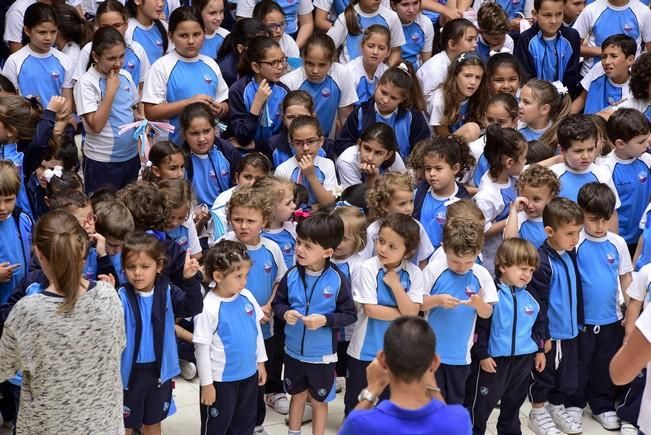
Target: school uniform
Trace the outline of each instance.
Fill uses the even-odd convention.
[[[41,185],[35,172],[32,174],[25,185],[26,192],[32,214],[33,219],[37,220],[49,210],[49,208],[45,202],[46,190]]]
[[[447,77],[448,69],[451,61],[447,53],[443,50],[428,60],[417,70],[416,75],[420,82],[423,93],[427,101],[428,113],[431,113],[432,99],[435,90],[442,86]]]
[[[293,35],[297,34],[299,29],[298,18],[303,15],[311,14],[314,8],[310,0],[282,0],[277,3],[282,9],[286,23],[285,30],[288,34]],[[253,15],[253,10],[258,0],[239,0],[237,3],[236,17],[240,17],[251,18]]]
[[[141,166],[138,151],[138,144],[131,134],[119,134],[120,127],[135,120],[134,107],[138,104],[139,98],[138,89],[128,72],[120,69],[118,76],[119,82],[118,88],[115,93],[106,124],[99,133],[93,132],[83,115],[97,112],[106,95],[107,76],[101,73],[92,67],[81,78],[75,86],[74,91],[75,103],[78,115],[82,116],[85,132],[83,147],[84,161],[85,189],[87,193],[91,193],[102,187],[109,186],[119,189],[136,180]]]
[[[129,18],[127,29],[124,36],[126,40],[138,42],[143,47],[148,58],[149,63],[152,65],[167,53],[171,45],[168,39],[167,31],[168,27],[166,22],[162,20],[159,21],[166,33],[161,32],[155,22],[148,26],[144,26],[134,18]]]
[[[296,222],[283,222],[282,227],[277,229],[264,229],[261,235],[263,237],[272,240],[278,245],[282,252],[283,258],[287,269],[291,268],[295,263],[296,226]]]
[[[410,62],[415,70],[419,69],[421,65],[421,53],[431,53],[433,44],[434,34],[434,29],[431,20],[422,13],[418,13],[414,21],[408,24],[402,24],[403,33],[405,37],[405,43],[401,48],[402,58]]]
[[[435,251],[433,246],[422,223],[415,219],[419,226],[419,244],[416,252],[410,260],[412,263],[417,265],[422,261],[426,261]],[[370,224],[367,228],[367,244],[360,254],[363,259],[369,259],[375,255],[375,243],[379,235],[381,224],[381,219],[378,219]]]
[[[239,76],[237,72],[237,66],[239,62],[239,56],[232,51],[222,56],[218,56],[217,61],[219,67],[222,73],[222,76],[228,87],[229,87],[238,80]]]
[[[16,167],[20,180],[20,188],[16,200],[16,205],[20,207],[24,212],[31,216],[32,214],[30,205],[25,186],[25,174],[24,167],[25,153],[19,150],[21,148],[18,144],[7,143],[5,144],[0,144],[0,160],[7,160],[12,162]]]
[[[470,350],[473,344],[475,326],[477,315],[475,308],[464,305],[460,305],[453,309],[447,309],[440,307],[434,307],[425,314],[428,322],[437,333],[437,353],[441,359],[441,365],[435,373],[438,385],[447,403],[464,404],[465,387],[466,381],[470,373]],[[458,274],[449,269],[447,257],[428,264],[423,271],[423,288],[426,296],[448,294],[460,300],[467,300],[474,294],[480,295],[485,303],[494,304],[499,300],[494,283],[488,271],[482,266],[474,264],[470,270],[463,274]]]
[[[230,33],[228,30],[221,27],[219,27],[213,33],[209,35],[207,34],[205,35],[203,44],[200,50],[200,53],[209,57],[213,59],[217,59],[217,54],[225,39]]]
[[[195,224],[191,216],[184,223],[173,229],[164,231],[168,237],[173,240],[183,249],[193,256],[201,253],[202,249],[199,240]]]
[[[549,121],[548,125],[541,129],[535,129],[525,124],[525,125],[517,130],[527,141],[535,141],[539,140],[543,135],[552,125],[552,121]]]
[[[470,151],[475,160],[475,165],[472,171],[469,175],[470,177],[469,181],[471,185],[478,187],[481,181],[481,178],[489,171],[489,164],[484,154],[484,150],[486,142],[486,137],[484,135],[469,144]]]
[[[0,222],[0,262],[6,262],[10,265],[19,265],[7,282],[0,283],[0,303],[5,303],[10,297],[19,281],[23,279],[27,272],[31,256],[31,246],[33,221],[27,214],[22,211],[20,207],[15,207],[11,215],[4,220]]]
[[[637,57],[641,52],[641,46],[647,42],[651,42],[651,12],[648,7],[637,1],[629,1],[626,5],[619,7],[613,6],[606,0],[597,0],[585,7],[572,26],[578,33],[581,40],[586,40],[586,47],[600,47],[605,39],[614,34],[625,34],[635,39],[637,47]],[[585,76],[599,59],[586,57],[583,62],[581,73]]]
[[[23,34],[23,26],[25,10],[30,6],[36,2],[36,0],[17,0],[6,9],[6,14],[4,22],[5,26],[3,35],[3,39],[8,46],[8,42],[20,43],[22,42]]]
[[[357,104],[362,104],[374,97],[375,90],[378,83],[383,74],[389,68],[384,62],[378,65],[371,79],[370,80],[364,68],[363,61],[363,57],[359,56],[344,65],[349,69],[358,98]]]
[[[258,364],[267,360],[260,324],[263,313],[254,296],[246,288],[228,298],[220,297],[213,291],[208,292],[204,298],[203,311],[194,318],[193,342],[194,342],[200,385],[208,385],[213,384],[217,392],[217,401],[210,406],[200,405],[201,434],[252,433],[255,425],[256,413],[251,411],[251,407],[258,395]]]
[[[423,226],[431,243],[435,249],[441,246],[443,235],[443,228],[447,219],[447,206],[459,199],[471,197],[463,186],[455,183],[455,191],[450,197],[442,197],[435,194],[427,182],[421,182],[415,191],[414,200],[414,211],[412,216],[420,222]]]
[[[144,49],[137,41],[126,41],[126,47],[124,63],[122,69],[127,71],[130,75],[133,82],[139,85],[144,82],[151,65]],[[73,81],[79,81],[84,74],[89,70],[89,60],[91,56],[92,46],[92,42],[90,42],[81,49],[77,66],[73,71]]]
[[[300,50],[295,40],[291,36],[286,33],[283,33],[280,40],[278,42],[282,51],[287,58],[288,66],[289,71],[299,68],[303,65],[303,61],[300,54]]]
[[[430,111],[429,126],[434,127],[440,126],[445,116],[445,97],[443,88],[438,88],[432,95],[430,102],[428,105]],[[470,108],[468,99],[461,101],[459,106],[457,115],[454,122],[450,125],[447,126],[452,134],[453,133],[463,126],[466,122],[470,121]]]
[[[643,153],[640,157],[627,160],[619,159],[612,150],[608,155],[598,161],[599,165],[608,169],[620,199],[621,205],[618,210],[619,235],[625,239],[627,244],[636,245],[641,232],[638,226],[646,205],[651,197],[651,179],[650,175],[651,161],[651,154]]]
[[[172,379],[179,374],[178,354],[174,329],[175,317],[189,317],[201,312],[202,300],[199,279],[193,278],[185,281],[182,289],[172,285],[166,277],[159,276],[152,290],[148,292],[138,292],[129,284],[119,289],[118,294],[122,303],[125,316],[126,346],[122,354],[121,371],[124,394],[124,420],[126,428],[138,428],[143,424],[150,425],[162,421],[168,414],[172,405]]]
[[[337,113],[339,108],[346,107],[355,104],[358,100],[352,78],[347,68],[341,64],[333,62],[331,67],[324,80],[319,83],[313,83],[309,81],[303,67],[294,70],[283,76],[280,81],[290,90],[304,90],[312,97],[315,106],[314,109],[325,137],[329,137],[334,128]]]
[[[377,11],[372,13],[366,13],[361,10],[359,4],[354,4],[354,11],[359,23],[362,32],[358,35],[354,36],[350,35],[347,28],[345,14],[341,13],[334,22],[332,27],[328,30],[327,34],[332,38],[337,48],[343,46],[339,59],[341,63],[345,63],[357,57],[361,56],[361,43],[364,30],[375,24],[381,25],[389,30],[391,35],[390,48],[402,47],[405,43],[405,38],[400,20],[396,12],[392,10],[380,5]]]
[[[592,182],[598,182],[606,184],[614,192],[616,199],[616,209],[620,208],[621,204],[619,196],[611,175],[606,168],[601,167],[593,163],[584,171],[577,171],[568,167],[564,162],[553,164],[550,168],[557,176],[561,184],[559,196],[564,197],[576,202],[580,188],[586,184]]]
[[[21,96],[27,97],[31,96],[38,97],[42,106],[46,107],[53,96],[60,96],[64,88],[72,88],[72,64],[67,56],[55,48],[51,48],[48,53],[43,54],[35,52],[27,45],[11,55],[6,61],[1,73],[12,82]]]
[[[633,97],[630,94],[629,97],[613,108],[616,110],[620,108],[629,108],[638,110],[642,113],[651,121],[651,100],[640,100]]]
[[[232,230],[228,222],[227,215],[227,206],[233,194],[240,186],[236,185],[220,193],[215,200],[211,208],[211,220],[213,224],[213,234],[214,240],[220,239],[223,235]]]
[[[532,371],[533,383],[530,388],[530,400],[535,403],[543,403],[548,402],[553,405],[563,405],[568,396],[576,392],[578,381],[578,340],[579,326],[584,324],[584,309],[582,285],[575,250],[558,252],[546,242],[538,249],[540,262],[528,287],[541,306],[545,334],[544,339],[551,339],[551,349],[546,355],[546,367],[542,372]]]
[[[306,178],[302,174],[296,158],[291,158],[276,168],[274,175],[304,186],[308,190],[309,196],[309,205],[314,204],[318,202],[316,197]],[[317,155],[313,159],[315,175],[321,185],[328,191],[333,191],[338,184],[337,182],[334,163],[329,159]]]
[[[585,104],[583,112],[586,114],[595,114],[629,97],[630,93],[628,80],[622,84],[615,83],[605,74],[602,63],[598,61],[580,82],[583,89],[587,92]]]
[[[228,89],[223,79],[219,68],[213,59],[203,55],[190,59],[181,57],[174,49],[152,65],[143,89],[142,102],[152,104],[171,103],[187,99],[199,94],[204,94],[213,98],[215,102],[220,103],[228,99]],[[176,128],[170,135],[170,139],[176,143],[181,143],[181,128],[178,114],[168,121]],[[193,77],[193,80],[188,80],[188,77]]]
[[[485,64],[490,58],[495,53],[488,43],[486,42],[480,33],[477,38],[476,52],[480,57]],[[506,33],[504,42],[499,52],[513,53],[515,46],[513,39],[509,34]],[[514,0],[519,2],[522,0]]]
[[[414,108],[406,109],[400,106],[389,115],[381,115],[378,110],[374,98],[370,98],[367,102],[354,109],[348,117],[335,141],[335,153],[341,154],[349,147],[354,146],[367,128],[379,122],[386,124],[393,129],[399,153],[403,160],[407,158],[413,146],[422,140],[431,137],[431,132],[422,113]]]
[[[523,211],[517,213],[518,237],[528,241],[537,249],[543,244],[547,237],[547,236],[544,230],[544,225],[542,216],[535,218],[530,217]]]
[[[357,403],[357,395],[366,385],[365,369],[375,357],[377,353],[383,346],[383,337],[391,322],[367,317],[362,306],[368,304],[397,308],[397,303],[391,289],[382,281],[387,271],[379,261],[377,257],[372,257],[362,263],[352,285],[353,300],[357,305],[357,322],[347,351],[348,357],[348,373],[346,379],[346,388],[345,401],[346,413],[350,412]],[[399,276],[401,284],[411,301],[418,304],[422,304],[423,298],[423,279],[421,270],[416,266],[404,260],[395,270]]]
[[[621,324],[623,316],[620,309],[619,298],[621,291],[619,277],[633,271],[629,252],[624,239],[616,234],[609,232],[604,237],[596,238],[586,233],[584,228],[581,233],[580,240],[577,246],[577,259],[581,280],[584,305],[584,324],[578,335],[578,385],[575,393],[566,400],[565,407],[584,408],[587,402],[595,415],[615,410],[616,389],[610,379],[609,370],[610,361],[622,344],[624,329]]]
[[[639,224],[639,228],[642,232],[641,239],[642,247],[640,255],[635,264],[635,270],[638,271],[647,264],[651,263],[651,215],[650,217],[651,209],[651,204],[649,204],[643,213]]]
[[[210,205],[214,203],[218,195],[230,188],[233,175],[233,168],[235,168],[241,157],[240,153],[227,141],[223,139],[215,137],[215,141],[214,145],[207,154],[197,154],[190,152],[188,157],[186,157],[186,177],[192,184],[193,192],[199,204],[203,204]]]
[[[295,154],[294,149],[290,146],[288,133],[286,128],[282,127],[280,133],[277,134],[269,138],[267,142],[268,146],[263,152],[271,152],[270,156],[274,168],[276,168],[286,161],[293,158]],[[325,137],[323,146],[319,149],[317,154],[322,157],[326,157],[334,161],[335,157],[333,153],[333,141]]]
[[[509,286],[501,282],[497,282],[498,301],[493,307],[492,316],[488,319],[478,319],[476,328],[477,340],[472,350],[479,361],[490,357],[497,363],[496,373],[488,373],[481,369],[478,364],[473,366],[473,371],[470,380],[473,386],[472,396],[466,398],[466,403],[471,411],[474,433],[484,434],[486,427],[486,423],[497,402],[501,401],[497,428],[500,433],[521,433],[521,423],[519,417],[519,411],[526,398],[531,373],[534,363],[534,353],[544,353],[544,335],[543,320],[540,314],[540,305],[533,295],[524,287]]]
[[[365,182],[367,178],[367,174],[360,172],[360,159],[359,146],[350,146],[343,151],[336,160],[336,166],[337,172],[341,186],[346,187]],[[406,169],[402,157],[396,153],[393,163],[387,168],[379,168],[381,174],[388,172],[404,172]]]

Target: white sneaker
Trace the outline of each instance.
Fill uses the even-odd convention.
[[[552,405],[548,403],[546,406],[549,413],[557,428],[564,433],[572,435],[581,433],[583,430],[582,422],[577,422],[567,411],[563,405]]]
[[[312,406],[310,402],[306,402],[304,410],[304,412],[302,420],[302,424],[308,423],[308,422],[312,421],[313,415],[313,410]],[[285,418],[285,422],[288,426],[289,422],[289,418],[288,414]]]
[[[542,408],[541,410],[537,412],[533,408],[530,412],[527,427],[537,435],[564,435],[558,429],[554,423],[549,413],[546,409]]]
[[[277,413],[285,415],[289,413],[289,401],[284,393],[277,393],[273,394],[265,394],[265,400],[266,404],[272,408]]]
[[[190,381],[196,377],[197,373],[197,369],[195,364],[191,362],[183,360],[179,360],[179,363],[181,371],[181,377],[186,380]]]
[[[607,411],[600,414],[593,414],[593,418],[601,424],[604,429],[609,430],[615,430],[620,429],[621,425],[620,421],[615,411]]]
[[[574,421],[579,423],[582,424],[583,416],[583,409],[576,407],[568,407],[570,408],[565,408],[566,411]]]
[[[263,426],[255,426],[253,434],[256,435],[268,435],[268,434],[264,428]]]
[[[632,424],[628,422],[624,421],[621,422],[620,433],[622,435],[638,435],[638,429]]]

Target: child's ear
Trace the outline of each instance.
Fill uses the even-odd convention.
[[[237,52],[241,55],[244,51],[246,48],[245,46],[241,44],[237,44],[236,47]]]
[[[452,168],[453,173],[456,175],[460,172],[461,167],[459,163],[457,163],[453,165]]]
[[[224,275],[219,271],[214,271],[212,277],[213,281],[218,284],[224,279]]]
[[[621,139],[616,139],[614,143],[614,146],[617,148],[623,148],[625,145],[624,141]]]
[[[157,273],[161,273],[164,265],[163,261],[159,261],[157,264],[157,270],[156,268]]]
[[[333,248],[329,248],[324,251],[324,258],[330,258],[332,257],[334,253],[334,249]]]
[[[251,62],[251,68],[252,70],[255,74],[259,74],[261,70],[260,65],[256,62]]]
[[[504,165],[505,169],[508,169],[512,167],[514,163],[514,159],[510,157],[507,157],[505,161],[504,160]]]
[[[544,104],[540,109],[542,114],[544,115],[548,115],[550,111],[551,108],[549,104]]]
[[[152,165],[150,168],[152,173],[155,177],[160,178],[161,176],[161,174],[159,168],[156,166]]]
[[[551,237],[553,237],[554,233],[554,229],[553,228],[549,226],[545,226],[544,229],[544,231],[548,238]]]

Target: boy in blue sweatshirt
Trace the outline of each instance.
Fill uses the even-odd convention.
[[[291,396],[289,416],[289,435],[301,434],[301,422],[306,401],[309,397],[313,407],[313,434],[320,435],[325,433],[328,407],[326,401],[334,393],[335,377],[335,364],[337,360],[337,341],[336,330],[354,323],[357,318],[348,280],[330,259],[343,237],[344,225],[338,216],[318,212],[297,225],[296,265],[287,272],[279,285],[273,304],[275,314],[286,321],[285,334],[285,368],[284,377],[285,389]]]
[[[594,182],[584,185],[579,192],[578,203],[584,213],[584,226],[577,249],[577,259],[583,292],[583,306],[585,322],[578,336],[578,386],[576,392],[564,402],[568,412],[578,420],[582,418],[583,409],[588,402],[593,416],[606,430],[616,430],[620,428],[620,422],[615,412],[615,401],[616,391],[609,374],[609,363],[621,345],[624,337],[624,329],[621,322],[623,315],[620,309],[619,296],[621,289],[627,289],[632,280],[631,273],[633,269],[630,256],[625,240],[620,236],[608,231],[609,223],[615,209],[615,197],[611,190],[604,184]]]
[[[532,408],[529,417],[528,427],[536,434],[558,433],[558,429],[567,434],[581,433],[583,429],[581,421],[577,421],[566,411],[564,404],[568,396],[576,392],[578,373],[578,331],[583,322],[583,304],[581,283],[575,250],[584,218],[582,210],[573,202],[566,198],[554,198],[543,210],[543,223],[547,239],[539,249],[540,263],[529,286],[541,307],[541,315],[543,319],[546,359],[545,369],[540,372],[533,371],[533,382],[530,388],[530,397]]]

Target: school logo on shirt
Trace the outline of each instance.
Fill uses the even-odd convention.
[[[633,25],[629,23],[625,23],[622,28],[624,33],[627,34],[628,34],[634,30],[634,26]]]
[[[208,75],[207,74],[203,76],[203,80],[208,84],[212,84],[213,79]]]
[[[123,418],[127,418],[131,415],[131,411],[129,407],[127,406],[123,406]]]
[[[210,179],[215,180],[217,179],[216,174],[214,170],[210,170],[209,173],[209,175]]]
[[[468,285],[465,289],[466,296],[470,298],[473,295],[477,293],[476,287],[472,285]]]
[[[642,184],[646,182],[648,178],[648,174],[647,171],[641,171],[637,176],[640,183]]]
[[[222,177],[228,177],[230,176],[230,172],[229,169],[225,168],[221,168],[220,173]]]
[[[479,391],[482,396],[486,396],[489,392],[489,389],[487,387],[483,386],[481,387],[480,387]]]
[[[512,5],[515,5],[513,6],[518,5],[520,4],[520,0],[513,0],[511,1]]]
[[[131,91],[131,89],[128,85],[124,85],[123,87],[122,85],[122,89],[128,93],[132,92]]]
[[[127,61],[125,65],[126,69],[130,71],[132,71],[134,70],[136,66],[134,62],[131,61]]]
[[[607,259],[608,264],[612,265],[613,264],[614,264],[616,259],[614,255],[612,253],[608,253],[606,257]]]
[[[163,41],[159,39],[155,41],[155,45],[160,48],[164,47],[163,46]]]
[[[249,303],[247,303],[244,307],[245,311],[248,316],[252,316],[254,311],[254,307]]]
[[[526,304],[524,308],[524,313],[529,316],[531,316],[534,314],[535,310],[533,306],[529,304]]]
[[[325,287],[323,291],[323,296],[327,299],[329,299],[333,297],[333,292],[330,287]]]
[[[410,37],[411,41],[414,42],[419,42],[420,40],[420,34],[417,32],[413,32]]]
[[[282,246],[282,250],[283,254],[290,254],[292,249],[292,247],[290,243],[286,243]]]
[[[51,78],[54,80],[59,80],[60,78],[60,73],[57,71],[51,71]]]
[[[321,94],[323,98],[329,98],[331,95],[331,90],[328,88],[324,88],[321,90]]]
[[[441,211],[436,214],[435,219],[438,224],[441,225],[445,224],[446,220],[446,213],[445,211]]]
[[[272,264],[269,262],[265,262],[263,268],[265,273],[270,273],[272,270]]]

